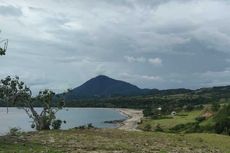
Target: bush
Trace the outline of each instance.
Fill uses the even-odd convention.
[[[150,118],[155,119],[159,118],[160,114],[160,111],[156,109],[146,108],[148,109],[144,109],[143,111],[144,117],[152,117]]]
[[[194,106],[190,104],[186,106],[185,105],[185,110],[190,112],[191,111],[194,109]]]
[[[195,124],[191,124],[191,126],[184,132],[188,133],[201,132],[204,130],[200,127],[199,123],[193,123]]]
[[[195,120],[199,122],[201,122],[205,120],[206,118],[203,116],[198,116],[200,117],[196,117]]]
[[[160,127],[160,123],[159,125],[158,123],[155,129],[156,132],[163,132],[164,130]]]
[[[8,134],[8,135],[13,136],[17,136],[21,134],[23,132],[19,131],[22,129],[18,128],[14,127],[15,128],[11,128]]]
[[[214,103],[213,103],[211,107],[211,109],[213,112],[217,112],[220,108],[220,104]]]
[[[219,111],[214,118],[215,122],[216,122],[215,127],[215,132],[219,134],[226,134],[230,135],[230,105],[224,105],[226,106],[222,106],[224,107],[220,110]]]
[[[188,116],[188,114],[180,113],[176,115],[178,116],[182,116],[183,117]]]
[[[82,129],[80,130],[86,129],[90,129],[95,128],[92,123],[90,123],[86,125],[82,125],[80,126],[74,128],[76,129]]]
[[[52,123],[53,130],[54,129],[60,129],[61,127],[62,121],[60,120],[54,120]]]
[[[192,123],[180,124],[179,124],[169,130],[172,132],[183,132],[183,131],[187,133],[197,132],[201,132],[203,131],[201,127],[200,127],[198,122],[190,122]]]
[[[179,124],[170,129],[171,132],[180,132],[184,130],[185,128],[185,124]]]
[[[153,113],[151,108],[148,108],[143,110],[144,117],[152,116]]]
[[[148,124],[144,126],[144,131],[151,131],[152,128],[150,124]]]
[[[87,124],[87,128],[90,129],[91,128],[95,128],[92,123],[88,123],[90,124]]]
[[[230,119],[228,118],[225,119],[220,121],[218,121],[215,125],[215,132],[219,134],[225,134],[230,135]]]
[[[74,128],[76,129],[86,129],[86,126],[82,125],[80,126]]]
[[[199,105],[194,108],[197,110],[203,110],[204,109],[204,105]]]

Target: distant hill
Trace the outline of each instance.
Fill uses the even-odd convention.
[[[136,86],[124,81],[118,80],[113,79],[107,76],[101,75],[98,76],[89,80],[80,86],[75,88],[71,90],[65,94],[65,99],[68,101],[72,101],[82,99],[82,100],[87,99],[100,99],[114,97],[125,97],[146,96],[144,97],[158,96],[163,97],[161,96],[180,95],[188,95],[184,97],[186,97],[190,95],[196,96],[200,96],[204,98],[209,98],[209,100],[219,99],[224,98],[230,98],[230,86],[223,86],[206,88],[202,88],[194,90],[186,89],[182,88],[176,89],[168,89],[164,90],[152,89],[141,89]]]
[[[82,98],[98,98],[116,96],[128,96],[139,95],[149,90],[144,90],[144,91],[136,86],[126,82],[118,80],[113,79],[103,75],[100,75],[96,77],[91,79],[80,86],[69,91],[65,96],[66,99],[69,100],[77,99]]]

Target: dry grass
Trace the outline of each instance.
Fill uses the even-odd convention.
[[[230,153],[230,147],[227,145],[220,145],[223,144],[230,144],[230,137],[223,136],[219,135],[207,134],[193,134],[185,135],[173,134],[150,132],[129,132],[116,129],[87,129],[85,130],[52,131],[38,132],[23,134],[17,137],[0,137],[0,152],[21,152],[25,153],[38,152],[77,152],[82,153],[86,152],[99,153],[141,153],[139,152],[148,153],[189,153],[218,153],[223,152]]]

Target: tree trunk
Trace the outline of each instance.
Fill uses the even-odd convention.
[[[50,123],[51,125],[50,121],[45,118],[43,117],[45,116],[39,116],[38,114],[34,109],[32,105],[29,105],[29,107],[34,117],[35,127],[36,125],[36,130],[40,131],[41,130],[50,130]]]
[[[39,120],[35,122],[36,128],[38,131],[41,130],[50,130],[50,124],[51,123],[47,122],[48,121],[42,118],[39,118]]]

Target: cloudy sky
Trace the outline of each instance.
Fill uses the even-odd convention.
[[[230,85],[230,1],[228,0],[0,0],[0,19],[1,39],[5,38],[9,38],[9,47],[6,56],[0,57],[0,77],[2,78],[8,75],[19,75],[35,92],[45,88],[53,89],[57,92],[61,92],[68,88],[73,88],[81,84],[87,80],[100,74],[107,75],[113,78],[127,81],[136,85],[142,88],[157,88],[162,89],[183,87],[192,89],[217,85]]]

